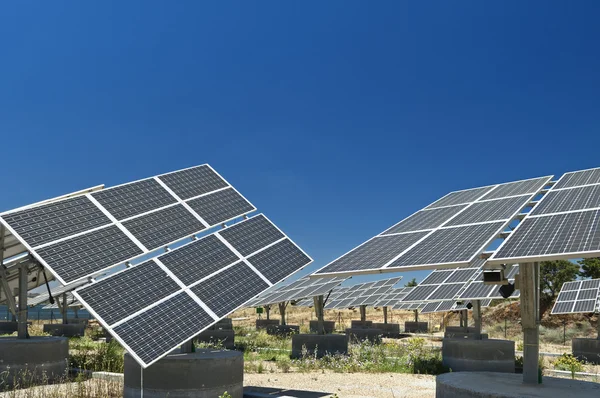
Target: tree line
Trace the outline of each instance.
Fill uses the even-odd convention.
[[[576,280],[578,277],[596,279],[600,278],[600,258],[589,258],[580,260],[576,263],[565,260],[545,261],[540,263],[540,270],[541,298],[547,305],[554,301],[564,283]]]

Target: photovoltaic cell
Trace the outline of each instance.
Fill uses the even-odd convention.
[[[575,291],[561,291],[559,295],[558,294],[557,302],[571,301],[575,301],[578,293],[576,289]]]
[[[289,239],[285,239],[248,258],[248,261],[264,275],[268,279],[273,283],[277,283],[286,277],[310,263],[311,259],[293,243]]]
[[[216,225],[220,223],[250,212],[256,210],[251,204],[232,188],[228,188],[188,201],[188,205],[210,225]]]
[[[466,207],[468,205],[460,205],[458,206],[446,207],[428,210],[422,210],[416,213],[385,231],[380,235],[386,235],[395,233],[433,229],[439,227]]]
[[[597,300],[584,300],[580,301],[576,301],[573,312],[581,312],[583,313],[590,312],[590,313],[595,311]]]
[[[592,184],[596,184],[600,183],[600,168],[596,168],[594,169],[586,170],[566,173],[562,176],[560,180],[552,189],[557,189],[573,187]]]
[[[65,283],[69,283],[113,265],[121,263],[144,253],[116,226],[110,226],[105,228],[41,248],[36,251],[47,263],[51,264],[54,271],[63,278]]]
[[[419,301],[425,300],[425,299],[439,287],[435,285],[421,285],[413,288],[413,289],[403,300],[404,302]]]
[[[554,307],[552,311],[552,314],[560,314],[573,313],[574,302],[556,302]]]
[[[428,298],[428,300],[445,300],[454,298],[463,286],[463,284],[446,284],[441,286],[431,294]]]
[[[226,240],[239,252],[244,256],[250,255],[263,247],[275,242],[284,237],[284,234],[279,231],[267,218],[260,214],[247,220],[242,223],[238,223],[218,232]]]
[[[204,225],[196,218],[182,205],[178,204],[161,210],[132,219],[123,223],[123,226],[130,232],[149,250],[155,249],[173,242],[183,237],[197,233],[205,229]]]
[[[473,282],[466,288],[460,296],[460,298],[466,299],[481,298],[485,298],[489,297],[491,293],[495,290],[499,288],[497,285],[487,285],[482,282]]]
[[[176,199],[168,192],[154,179],[151,178],[140,181],[98,191],[91,194],[102,206],[118,220],[120,220],[137,215],[175,203]]]
[[[533,179],[514,182],[499,185],[497,188],[487,194],[482,198],[483,200],[503,198],[505,197],[512,196],[536,193],[548,183],[550,177],[542,177]]]
[[[235,254],[214,235],[208,235],[196,241],[162,255],[159,260],[178,278],[185,284],[189,285],[204,278],[213,273],[239,260],[239,257]]]
[[[548,192],[542,201],[532,209],[531,215],[537,215],[596,208],[600,207],[600,185],[582,187]]]
[[[428,209],[436,208],[446,206],[456,205],[469,203],[475,201],[493,188],[493,186],[489,186],[487,187],[483,187],[460,191],[453,192],[426,207]]]
[[[503,222],[490,223],[436,230],[428,237],[416,245],[401,257],[388,266],[388,268],[402,267],[413,265],[424,265],[440,263],[457,263],[470,261],[474,254],[489,242],[491,237],[503,227]]]
[[[474,203],[464,211],[444,225],[447,226],[452,226],[477,223],[489,221],[504,220],[510,219],[524,207],[529,200],[530,195],[508,198]]]
[[[472,279],[478,271],[477,268],[467,268],[469,269],[465,269],[455,270],[451,277],[447,279],[445,283],[464,283]]]
[[[214,191],[229,186],[224,180],[207,165],[195,167],[167,174],[157,177],[162,181],[181,199],[184,200]]]
[[[178,291],[179,287],[152,259],[128,270],[79,289],[76,291],[81,297],[107,324],[111,325],[129,316]]]
[[[85,196],[79,196],[7,214],[2,216],[6,223],[15,230],[20,237],[33,247],[47,243],[98,227],[110,224],[110,220]]]
[[[118,335],[144,363],[150,364],[175,347],[188,340],[215,322],[187,293],[182,292],[114,328],[114,333]]]
[[[425,285],[440,284],[444,282],[454,271],[455,270],[436,270],[429,274],[420,284],[421,285]]]
[[[426,235],[428,232],[419,232],[397,235],[376,237],[331,263],[325,271],[329,272],[353,271],[351,270],[378,268],[383,266]]]
[[[223,317],[267,289],[270,286],[256,274],[245,263],[241,262],[202,282],[191,289],[217,316]]]

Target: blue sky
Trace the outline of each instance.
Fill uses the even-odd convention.
[[[0,6],[0,131],[4,168],[0,209],[5,210],[101,183],[109,186],[197,164],[210,163],[309,253],[318,267],[323,265],[449,191],[599,166],[600,88],[598,1],[562,2],[399,2],[395,1],[261,2],[84,2],[7,2]]]

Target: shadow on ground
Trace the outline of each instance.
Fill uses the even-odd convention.
[[[282,388],[260,387],[254,387],[250,386],[248,387],[244,387],[244,398],[313,398],[328,397],[332,395],[331,393],[310,391],[293,390]]]

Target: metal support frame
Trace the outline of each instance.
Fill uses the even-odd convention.
[[[524,338],[523,343],[523,382],[526,384],[537,384],[541,382],[539,374],[539,285],[540,268],[539,263],[530,263],[520,264],[519,275],[519,280],[521,311],[521,320]]]
[[[360,321],[364,323],[365,321],[366,323],[366,307],[365,305],[361,305],[359,309],[360,311]]]
[[[388,322],[388,307],[386,306],[383,307],[383,312],[384,324],[387,324]]]
[[[68,305],[67,300],[67,295],[65,291],[62,295],[62,306],[61,310],[62,316],[62,324],[66,324],[68,323],[67,316]]]
[[[414,312],[414,316],[415,322],[418,322],[419,320],[419,314],[417,309],[415,309]]]
[[[472,302],[473,308],[474,330],[475,336],[474,334],[474,339],[479,340],[481,339],[482,324],[481,313],[481,301],[479,300],[474,300],[476,301]]]
[[[8,283],[6,272],[6,268],[4,264],[4,253],[5,249],[4,245],[5,241],[5,234],[6,228],[2,225],[0,225],[0,282],[5,293],[8,307],[13,316],[13,320],[16,315],[17,311],[16,303],[14,297],[14,292],[10,292],[10,287]]]
[[[18,321],[18,339],[26,339],[30,336],[28,334],[27,315],[27,291],[28,283],[27,279],[28,271],[28,267],[27,263],[25,263],[20,265],[19,272],[19,287],[18,292],[19,296]]]
[[[325,334],[324,323],[324,297],[325,296],[321,295],[313,298],[315,313],[315,314],[317,318],[317,334]]]
[[[282,302],[278,304],[281,320],[280,322],[281,326],[285,326],[286,324],[286,308],[288,304],[288,302]]]

